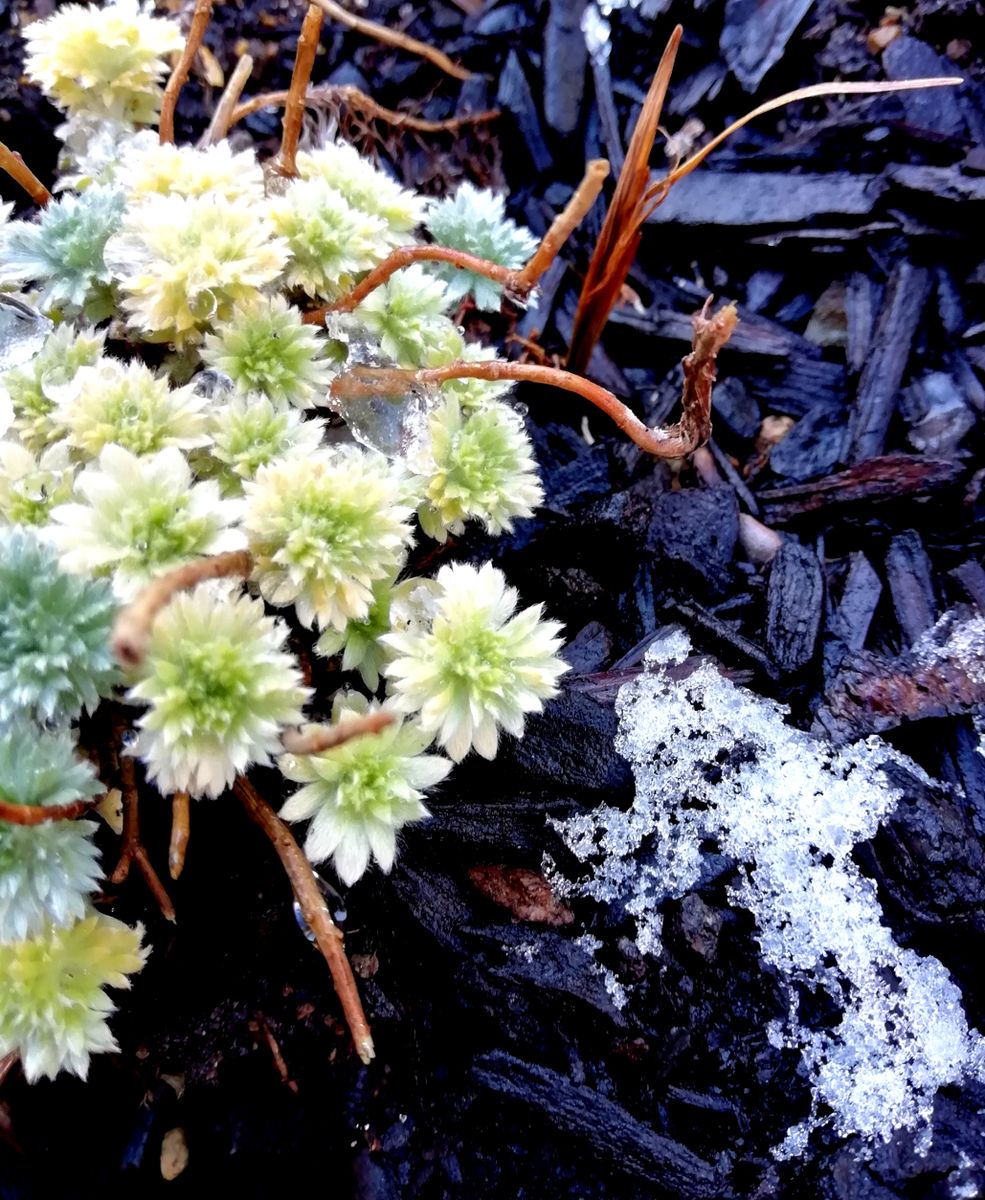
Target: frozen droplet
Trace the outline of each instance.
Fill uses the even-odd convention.
[[[430,475],[434,468],[429,422],[431,414],[440,402],[438,388],[415,385],[403,395],[394,396],[379,394],[366,397],[349,397],[333,400],[333,406],[343,418],[356,441],[393,459],[400,460],[415,475]]]
[[[316,940],[315,936],[304,917],[301,907],[297,900],[293,900],[293,909],[296,922],[307,940],[314,944]]]
[[[20,297],[0,293],[0,371],[24,365],[39,353],[47,337],[53,329],[53,323],[35,308]]]
[[[216,369],[208,368],[198,373],[193,380],[195,394],[211,400],[227,401],[235,390],[235,386],[231,378],[226,374]]]

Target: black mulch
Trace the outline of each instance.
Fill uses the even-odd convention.
[[[580,903],[569,926],[518,923],[474,884],[471,867],[530,867],[564,854],[546,820],[630,796],[631,776],[612,748],[614,694],[659,626],[682,622],[697,647],[759,692],[789,702],[797,720],[838,740],[880,731],[952,790],[903,781],[907,802],[859,854],[899,943],[939,957],[963,988],[970,1023],[985,1021],[982,830],[985,819],[985,769],[972,714],[982,697],[980,663],[950,662],[931,680],[915,673],[911,647],[943,613],[966,614],[985,604],[980,453],[985,393],[983,13],[977,0],[918,0],[884,51],[866,44],[885,10],[869,0],[656,0],[657,18],[617,13],[611,61],[591,68],[576,32],[581,0],[471,4],[373,1],[368,14],[432,41],[478,74],[461,85],[414,59],[327,24],[314,81],[357,85],[383,104],[435,119],[500,106],[497,123],[455,135],[389,135],[341,112],[342,126],[410,182],[437,193],[464,177],[510,189],[509,211],[541,234],[592,156],[619,160],[662,45],[676,19],[687,25],[665,126],[712,132],[764,98],[818,80],[964,74],[960,90],[807,104],[760,120],[724,148],[657,211],[629,282],[639,299],[616,312],[591,369],[654,423],[674,411],[690,315],[710,293],[738,302],[742,323],[722,358],[714,442],[701,474],[649,462],[570,395],[525,392],[548,498],[541,514],[498,543],[470,534],[450,554],[500,563],[528,602],[542,600],[567,626],[573,670],[562,695],[494,765],[465,764],[434,803],[434,819],[408,831],[393,875],[372,875],[339,901],[380,1055],[368,1070],[353,1058],[323,963],[297,930],[285,881],[265,844],[231,800],[197,804],[176,929],[156,917],[136,881],[121,892],[112,911],[147,923],[154,954],[113,1021],[122,1053],[95,1059],[88,1083],[5,1084],[0,1107],[0,1197],[196,1195],[214,1182],[241,1197],[315,1193],[378,1200],[445,1197],[698,1198],[717,1196],[885,1200],[966,1196],[985,1184],[985,1088],[970,1086],[940,1093],[929,1157],[902,1135],[862,1163],[854,1145],[818,1139],[805,1159],[780,1166],[768,1152],[809,1106],[806,1080],[764,1037],[780,993],[759,964],[747,914],[729,909],[722,871],[667,913],[667,954],[644,959],[610,914]],[[207,41],[225,69],[247,48],[259,64],[250,90],[285,87],[301,16],[297,4],[220,4]],[[0,135],[49,178],[56,116],[19,77],[16,25],[25,5],[0,2]],[[519,327],[561,350],[600,215],[594,212]],[[620,1015],[572,939],[587,929],[604,942],[608,964],[635,992]],[[771,569],[751,565],[740,547],[741,514],[755,516],[785,538]],[[194,78],[181,98],[179,137],[200,132],[217,95]],[[189,1164],[173,1183],[160,1179],[161,1140],[176,1126],[185,1130]],[[162,863],[167,814],[145,803],[148,840]],[[253,138],[274,148],[279,117],[267,111],[245,122]],[[289,1081],[277,1073],[270,1037],[281,1049]]]

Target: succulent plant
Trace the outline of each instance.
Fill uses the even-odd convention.
[[[395,577],[412,536],[408,522],[412,509],[402,502],[401,483],[380,455],[343,445],[297,460],[292,459],[260,468],[254,481],[245,484],[246,502],[242,523],[256,562],[256,578],[262,595],[273,605],[294,605],[301,624],[343,628],[349,620],[365,620],[373,602],[373,583]]]
[[[241,394],[258,393],[281,405],[290,404],[303,409],[311,408],[325,396],[334,371],[324,357],[325,345],[323,338],[310,326],[302,324],[300,315],[280,294],[268,297],[258,296],[235,307],[228,322],[218,323],[213,333],[206,336],[202,357],[209,365],[227,375]]]
[[[101,8],[92,5],[66,4],[46,19],[29,24],[23,32],[27,42],[26,73],[57,106],[71,113],[107,117],[137,124],[149,124],[156,119],[163,93],[160,82],[167,70],[166,55],[181,48],[184,40],[176,23],[156,18],[132,0],[118,0]]]
[[[438,243],[513,269],[523,266],[536,248],[538,242],[530,233],[505,216],[503,197],[464,181],[453,196],[432,203],[427,210],[426,223],[431,235]],[[502,285],[472,271],[461,270],[449,264],[436,264],[431,268],[448,286],[449,300],[457,300],[471,292],[478,309],[499,310],[502,298]]]
[[[302,179],[320,179],[340,194],[352,209],[379,219],[383,224],[383,237],[389,244],[397,244],[408,241],[410,232],[422,222],[426,203],[413,193],[403,188],[391,177],[360,156],[354,147],[344,142],[327,142],[318,148],[297,154],[297,168]]]
[[[449,533],[462,534],[467,519],[479,520],[492,535],[511,531],[514,517],[530,517],[543,498],[530,443],[520,417],[503,402],[492,401],[466,416],[454,398],[435,410],[430,419],[431,444],[435,468],[427,483],[425,499],[418,513],[423,531],[440,541],[445,541]]]
[[[234,396],[213,414],[210,430],[213,443],[199,467],[199,474],[217,477],[226,495],[242,495],[244,481],[255,479],[260,467],[293,457],[307,457],[316,451],[322,442],[324,422],[320,420],[304,420],[296,410],[279,408],[263,395]]]
[[[73,317],[84,312],[93,319],[100,319],[112,312],[112,299],[109,288],[111,273],[104,258],[107,241],[120,225],[125,205],[124,195],[118,189],[93,186],[80,195],[68,195],[52,202],[43,209],[37,222],[17,222],[8,227],[5,236],[5,266],[21,278],[42,285],[39,303],[43,309],[56,309]]]
[[[350,886],[363,875],[372,857],[386,874],[395,858],[397,833],[404,824],[430,815],[423,804],[424,792],[445,778],[452,766],[445,757],[424,753],[432,740],[414,721],[396,721],[371,738],[356,738],[315,755],[284,755],[277,764],[288,779],[304,785],[285,802],[280,815],[288,821],[311,820],[304,847],[307,857],[316,864],[330,858],[342,882]],[[380,709],[357,695],[336,697],[332,715],[334,723]]]
[[[109,646],[109,633],[116,606],[105,582],[71,576],[60,569],[56,553],[30,530],[14,527],[0,530],[0,722],[6,722],[23,713],[43,722],[66,722],[96,707],[100,696],[108,695],[117,676]]]
[[[200,342],[204,330],[215,322],[228,321],[237,303],[251,298],[261,288],[277,279],[287,262],[289,249],[255,205],[247,200],[228,201],[219,196],[209,194],[198,196],[151,196],[126,211],[120,230],[106,245],[106,259],[122,292],[122,303],[132,327],[150,341],[171,341],[180,346]]]
[[[39,935],[47,924],[62,925],[81,918],[86,910],[86,898],[98,883],[97,851],[91,839],[96,823],[84,820],[54,820],[31,826],[0,820],[0,944]],[[88,799],[102,790],[90,764],[77,756],[71,736],[64,732],[42,732],[26,721],[19,720],[0,728],[0,797],[10,805],[50,807]]]
[[[302,707],[308,695],[293,657],[282,648],[288,632],[284,624],[265,615],[263,603],[212,584],[201,584],[192,591],[175,596],[154,621],[146,656],[127,698],[149,706],[138,722],[140,733],[131,751],[143,759],[149,776],[165,795],[180,789],[196,796],[216,797],[253,764],[265,765],[280,748],[280,735],[286,727],[300,724]]]
[[[289,249],[286,277],[288,286],[300,288],[311,297],[334,298],[350,287],[358,276],[378,263],[387,254],[386,225],[382,219],[353,207],[342,194],[322,179],[317,178],[297,180],[281,195],[270,198],[268,210],[273,229],[286,243]]]
[[[12,525],[43,527],[47,525],[53,507],[71,499],[75,471],[66,442],[54,443],[38,457],[21,444],[3,440],[0,444],[0,518]]]
[[[434,347],[446,345],[449,331],[455,333],[454,328],[444,314],[448,304],[447,287],[416,263],[395,274],[382,286],[369,295],[356,309],[353,318],[378,340],[385,354],[402,366],[421,366]]]
[[[459,563],[442,567],[435,577],[426,625],[395,630],[382,639],[395,655],[385,668],[396,712],[419,713],[423,731],[435,737],[455,762],[461,760],[472,748],[489,760],[497,753],[500,728],[521,736],[526,714],[542,710],[543,701],[557,693],[557,680],[568,668],[558,656],[560,624],[542,618],[543,605],[534,605],[516,614],[518,592],[506,586],[503,573],[488,563],[479,569]]]
[[[63,388],[71,382],[79,369],[93,364],[101,357],[106,333],[90,329],[78,330],[70,324],[62,324],[49,334],[38,354],[24,366],[11,369],[0,375],[0,384],[9,392],[14,412],[14,427],[23,445],[37,454],[62,437],[64,431],[57,420],[57,404]]]
[[[0,1056],[18,1051],[28,1082],[66,1070],[85,1079],[91,1054],[117,1050],[106,1018],[116,1007],[102,989],[130,987],[128,976],[142,968],[147,952],[141,948],[142,926],[131,929],[112,917],[93,913],[68,926],[50,925],[33,937],[0,945]]]
[[[64,569],[82,575],[111,574],[115,593],[121,601],[129,601],[152,576],[198,556],[243,548],[245,537],[232,526],[240,514],[240,501],[221,498],[216,481],[192,482],[190,466],[181,452],[173,446],[143,458],[111,443],[77,476],[76,491],[82,500],[53,508],[49,536],[60,552]]]
[[[56,420],[66,431],[68,443],[87,458],[95,458],[106,444],[114,444],[138,455],[146,455],[171,446],[186,450],[209,445],[207,400],[191,385],[171,390],[166,378],[156,375],[137,359],[124,364],[115,359],[103,358],[96,365],[80,368],[71,383],[63,389]]]

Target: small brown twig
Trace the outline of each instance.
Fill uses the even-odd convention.
[[[316,4],[312,3],[307,8],[300,33],[292,76],[283,115],[281,147],[276,160],[276,169],[281,175],[292,177],[296,175],[296,154],[304,116],[306,96],[320,37],[324,14]]]
[[[462,81],[472,78],[470,72],[456,65],[447,55],[428,44],[413,38],[408,35],[351,13],[333,0],[313,0],[327,16],[352,29],[387,45],[395,47],[424,58],[452,77]]]
[[[458,132],[463,126],[487,123],[498,118],[502,114],[497,108],[440,120],[429,120],[382,106],[371,97],[353,85],[320,85],[308,88],[304,98],[305,107],[323,107],[345,104],[373,120],[379,120],[397,129],[407,129],[415,132],[433,134]],[[229,127],[255,112],[268,107],[280,107],[286,104],[290,94],[289,89],[258,94],[238,104],[233,112]]]
[[[308,755],[317,754],[345,743],[355,738],[379,732],[393,723],[394,718],[391,713],[380,711],[350,719],[334,726],[317,726],[301,731],[289,730],[283,734],[281,741],[285,751],[294,755]]]
[[[293,1093],[298,1094],[298,1084],[291,1076],[285,1059],[280,1047],[266,1019],[261,1015],[258,1022],[258,1026],[264,1037],[272,1056],[276,1070],[282,1081]]]
[[[4,143],[0,142],[0,168],[20,185],[28,194],[36,205],[43,207],[51,201],[51,195],[49,191],[25,164],[20,154],[10,150]]]
[[[603,159],[589,161],[583,179],[563,211],[555,218],[534,254],[516,278],[513,289],[525,295],[535,286],[551,264],[568,238],[582,222],[597,200],[610,169],[608,161]]]
[[[217,104],[208,128],[199,143],[199,147],[206,147],[217,143],[226,136],[233,121],[233,115],[253,68],[254,60],[249,54],[243,54],[238,61]]]
[[[176,593],[190,588],[205,580],[234,576],[248,577],[252,570],[253,558],[246,550],[228,552],[196,560],[178,567],[151,581],[138,595],[135,600],[117,615],[111,637],[111,646],[118,660],[126,666],[136,666],[143,660],[154,618]]]
[[[727,305],[709,319],[705,311],[694,316],[693,350],[683,361],[685,375],[682,419],[674,426],[650,429],[613,393],[588,379],[568,371],[537,364],[495,361],[483,362],[457,362],[441,368],[415,370],[411,369],[358,367],[335,379],[329,397],[358,397],[405,392],[411,385],[430,384],[439,385],[453,379],[472,378],[494,381],[534,382],[574,392],[602,410],[642,449],[658,458],[680,458],[692,452],[710,435],[711,388],[715,377],[715,360],[718,352],[727,341],[737,321],[735,306]]]
[[[449,263],[461,269],[473,271],[507,287],[517,275],[516,271],[456,249],[435,245],[410,245],[396,248],[352,289],[334,302],[321,308],[303,313],[303,323],[321,325],[329,313],[350,313],[370,294],[385,283],[399,270],[413,263],[423,261],[437,261]]]
[[[133,758],[124,752],[119,754],[119,764],[124,816],[123,841],[119,862],[109,877],[112,883],[121,884],[128,878],[131,865],[136,861],[147,886],[157,903],[163,916],[173,924],[176,920],[176,915],[172,902],[151,863],[140,837],[139,802]]]
[[[556,218],[528,262],[521,269],[512,269],[462,251],[438,245],[414,245],[398,247],[347,293],[329,305],[304,313],[302,319],[305,324],[323,325],[329,313],[348,313],[354,311],[366,297],[389,280],[399,270],[418,261],[439,261],[480,274],[502,285],[506,292],[522,300],[527,296],[556,257],[564,243],[592,206],[608,173],[608,163],[604,160],[592,160],[588,165],[582,181],[566,207]]]
[[[159,127],[159,136],[161,144],[174,143],[174,116],[179,94],[187,79],[190,69],[201,44],[211,16],[214,0],[196,0],[193,16],[185,46],[168,80],[163,97]]]
[[[84,799],[60,805],[26,805],[9,802],[0,798],[0,820],[23,826],[35,826],[50,821],[75,819],[99,803],[98,799]]]
[[[344,939],[341,931],[332,919],[311,867],[289,829],[246,778],[241,775],[234,785],[234,791],[250,817],[264,831],[282,862],[303,915],[329,968],[358,1055],[364,1063],[370,1062],[375,1054],[372,1036],[367,1022],[351,967],[344,951]]]
[[[178,791],[172,796],[172,822],[169,846],[169,872],[172,879],[177,880],[183,871],[190,834],[190,798],[188,792]]]
[[[16,1050],[8,1053],[0,1058],[0,1085],[1,1087],[7,1076],[20,1060],[20,1052]]]

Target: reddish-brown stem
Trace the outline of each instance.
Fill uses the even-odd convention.
[[[45,806],[39,805],[22,805],[9,802],[0,798],[0,820],[23,826],[35,826],[49,821],[66,820],[77,818],[98,803],[98,800],[89,799],[76,801],[60,805]]]
[[[15,1050],[8,1053],[0,1058],[0,1086],[1,1088],[7,1076],[20,1060],[20,1052]]]
[[[357,1053],[364,1063],[371,1061],[375,1053],[372,1036],[367,1022],[351,967],[345,954],[342,933],[332,919],[311,867],[289,829],[247,779],[240,776],[234,786],[234,791],[252,820],[262,829],[277,853],[288,877],[306,923],[328,965]]]
[[[584,176],[576,191],[564,209],[554,220],[534,254],[516,278],[514,289],[524,295],[534,287],[554,260],[571,233],[579,226],[593,206],[611,169],[606,159],[599,159],[588,162]]]
[[[190,798],[188,792],[178,791],[172,796],[172,822],[169,846],[169,872],[172,879],[177,880],[183,871],[190,834]]]
[[[484,276],[502,285],[506,292],[523,300],[536,285],[574,229],[579,225],[597,198],[609,169],[606,160],[591,160],[582,181],[564,210],[557,216],[529,261],[521,269],[511,269],[456,249],[437,245],[414,245],[398,247],[382,262],[365,276],[353,289],[329,305],[304,313],[303,323],[323,325],[328,314],[352,312],[370,294],[389,280],[399,270],[418,261],[440,261]]]
[[[318,726],[299,731],[286,731],[281,740],[286,752],[296,755],[307,755],[316,754],[341,745],[355,738],[379,732],[394,722],[393,717],[389,712],[377,712],[350,719],[335,726]]]
[[[681,421],[671,427],[648,429],[614,393],[579,375],[546,365],[497,361],[483,362],[456,362],[445,367],[416,370],[411,369],[357,367],[333,381],[330,398],[371,396],[383,393],[403,393],[413,384],[440,385],[452,379],[473,378],[494,381],[534,382],[574,392],[602,410],[642,449],[659,458],[678,458],[690,453],[706,440],[710,433],[711,390],[715,375],[715,357],[731,335],[737,320],[735,306],[727,305],[709,319],[706,310],[695,316],[692,351],[683,361],[684,372],[683,411]]]
[[[0,142],[0,168],[19,184],[39,207],[43,207],[49,203],[51,196],[48,190],[26,165],[19,154],[9,149],[4,143]]]
[[[296,1095],[298,1091],[298,1084],[290,1075],[285,1058],[277,1041],[265,1018],[261,1016],[259,1020],[259,1027],[269,1048],[277,1071],[283,1083]]]
[[[324,14],[316,4],[309,4],[302,24],[291,81],[283,115],[281,145],[276,165],[279,174],[291,177],[296,175],[296,154],[304,116],[306,96],[320,37]]]
[[[109,878],[115,884],[121,884],[128,878],[131,865],[136,863],[163,916],[172,923],[176,921],[176,914],[172,902],[151,863],[140,838],[139,803],[133,758],[122,752],[119,756],[119,764],[124,815],[123,844],[119,861]]]
[[[384,284],[399,270],[415,262],[428,261],[446,262],[464,270],[469,270],[485,276],[507,287],[517,275],[515,271],[462,251],[435,245],[410,245],[396,248],[350,291],[329,305],[305,313],[302,318],[304,323],[322,325],[329,313],[350,313],[371,293]]]
[[[243,54],[239,59],[234,70],[229,79],[216,107],[209,125],[199,144],[205,148],[222,140],[226,135],[232,123],[232,119],[241,95],[253,69],[254,59],[248,54]]]
[[[187,79],[191,67],[202,41],[211,16],[214,0],[196,0],[191,24],[185,45],[165,88],[159,125],[159,135],[161,144],[174,143],[174,116],[179,94]]]
[[[463,81],[472,77],[470,72],[458,66],[446,55],[432,46],[398,31],[351,13],[333,0],[314,0],[327,16],[356,31],[387,45],[395,47],[424,58],[452,77]]]
[[[382,121],[398,129],[408,129],[422,133],[435,133],[456,132],[465,125],[486,123],[500,117],[500,110],[489,110],[441,120],[429,120],[382,106],[361,90],[351,85],[321,85],[308,89],[304,98],[306,106],[329,106],[343,103],[373,119]],[[237,105],[232,114],[230,127],[254,112],[267,107],[279,107],[287,103],[289,91],[283,90],[259,94]]]
[[[118,614],[111,634],[111,645],[118,660],[129,667],[139,665],[145,655],[151,627],[155,617],[177,592],[188,589],[205,580],[233,576],[248,577],[253,567],[252,557],[248,551],[230,551],[218,555],[195,560],[176,568],[153,580],[141,591],[133,602]]]

